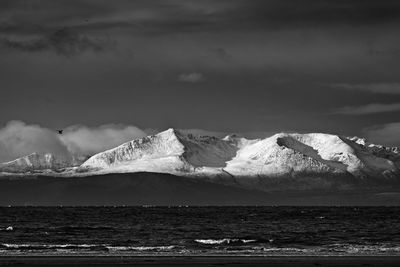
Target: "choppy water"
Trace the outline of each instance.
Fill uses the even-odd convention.
[[[57,207],[1,207],[0,212],[0,255],[23,254],[52,254],[161,255],[207,255],[211,254],[289,255],[400,255],[400,208],[396,207]]]

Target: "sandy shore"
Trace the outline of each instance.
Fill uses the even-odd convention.
[[[182,256],[174,257],[170,256],[144,257],[120,257],[108,256],[104,257],[68,256],[63,257],[57,256],[52,257],[40,256],[17,256],[2,256],[0,259],[0,266],[23,266],[27,267],[40,266],[100,266],[104,267],[109,266],[118,266],[122,265],[127,266],[195,266],[240,266],[297,266],[301,267],[312,266],[384,266],[400,266],[400,256],[347,256],[343,257],[331,256],[327,257],[309,256],[303,257],[299,256],[281,257],[220,257],[198,256],[190,257]]]

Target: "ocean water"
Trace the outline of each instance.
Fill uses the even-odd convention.
[[[400,255],[400,208],[396,207],[188,207],[181,207],[0,207],[0,255],[288,255]]]

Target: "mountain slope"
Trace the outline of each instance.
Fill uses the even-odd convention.
[[[183,134],[173,128],[155,135],[125,143],[118,147],[93,156],[82,165],[79,170],[88,174],[138,172],[140,171],[166,173],[208,180],[219,183],[263,190],[280,189],[290,184],[290,189],[324,188],[333,186],[346,188],[360,182],[375,181],[387,183],[387,180],[400,178],[398,165],[399,161],[398,151],[381,147],[380,151],[377,146],[371,152],[371,146],[352,139],[329,134],[316,133],[306,134],[298,134],[280,133],[265,139],[249,140],[232,136],[228,136],[222,139],[211,137],[196,137],[189,134]]]
[[[171,129],[163,132],[125,143],[115,148],[94,155],[77,168],[62,172],[62,169],[71,165],[52,156],[35,154],[0,165],[0,171],[25,173],[48,169],[58,171],[60,176],[89,176],[112,173],[129,173],[142,172],[165,173],[250,189],[264,190],[262,191],[336,188],[341,189],[355,188],[361,185],[371,185],[397,183],[400,179],[400,154],[399,149],[370,144],[359,138],[349,138],[330,134],[316,133],[303,134],[289,133],[280,133],[264,139],[249,140],[232,135],[221,138],[205,136],[196,136]]]
[[[352,140],[334,135],[318,133],[304,134],[291,134],[281,133],[241,148],[234,159],[228,163],[225,169],[234,175],[240,175],[245,169],[250,169],[255,171],[254,175],[273,176],[286,175],[300,173],[349,173],[356,177],[373,176],[380,176],[389,177],[398,174],[399,170],[394,162],[386,158],[379,157],[370,152],[361,145],[354,142]]]
[[[186,173],[195,172],[197,168],[209,167],[212,168],[224,167],[226,162],[234,157],[237,150],[236,145],[229,141],[223,140],[213,137],[195,137],[191,135],[184,135],[173,129],[169,129],[156,135],[150,136],[125,143],[117,147],[95,155],[87,160],[80,168],[81,171],[90,170],[99,170],[119,172],[130,172],[145,171],[171,173]]]
[[[7,162],[0,164],[0,171],[3,172],[19,173],[30,172],[45,170],[57,170],[72,166],[73,165],[72,160],[65,159],[54,155],[49,153],[43,154],[36,153],[32,153],[32,154]]]

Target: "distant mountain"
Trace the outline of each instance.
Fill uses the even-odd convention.
[[[249,189],[255,189],[264,191],[335,188],[344,190],[362,185],[387,185],[400,181],[400,153],[399,149],[370,144],[361,138],[355,137],[350,138],[336,135],[319,133],[300,134],[292,133],[279,133],[264,139],[250,140],[232,135],[221,138],[206,136],[196,136],[173,129],[169,129],[160,133],[131,141],[109,150],[93,155],[77,168],[62,172],[63,168],[75,165],[70,162],[63,161],[49,154],[42,155],[34,154],[9,162],[0,165],[0,171],[25,173],[46,170],[51,170],[59,172],[59,176],[89,176],[113,173],[130,173],[141,172],[164,173]]]
[[[214,137],[202,136],[198,137],[188,134],[184,134],[174,129],[170,129],[161,133],[132,141],[93,156],[80,166],[79,171],[83,172],[106,173],[149,172],[169,173],[181,176],[196,177],[206,177],[212,181],[232,185],[269,190],[273,184],[274,188],[287,187],[287,181],[291,181],[294,190],[300,187],[309,188],[324,187],[333,185],[345,188],[349,184],[367,182],[385,182],[400,179],[400,154],[398,149],[369,144],[358,138],[349,138],[335,135],[318,133],[302,134],[280,133],[264,139],[249,140],[233,136],[228,136],[222,139]]]
[[[142,171],[183,174],[198,173],[203,172],[206,167],[217,171],[225,166],[227,161],[231,160],[236,154],[238,148],[235,142],[228,141],[208,136],[196,137],[190,134],[185,135],[174,129],[170,129],[158,134],[131,141],[123,144],[113,149],[94,155],[81,165],[80,170],[100,170],[104,172],[135,172]]]
[[[71,166],[72,162],[61,158],[49,153],[42,154],[36,153],[32,153],[32,154],[7,162],[0,164],[0,171],[5,172],[18,173],[31,172],[43,170],[56,170],[64,168]]]

